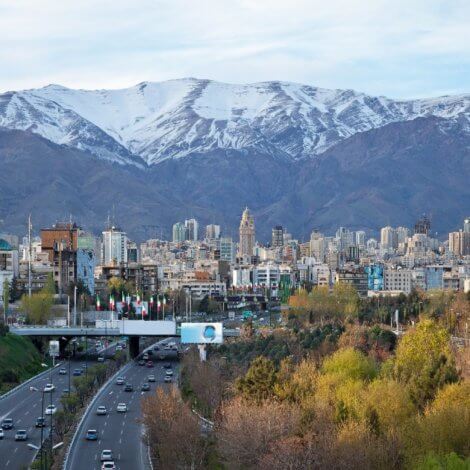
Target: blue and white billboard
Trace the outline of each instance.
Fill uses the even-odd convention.
[[[181,343],[200,344],[221,344],[223,341],[223,328],[222,323],[181,323]]]

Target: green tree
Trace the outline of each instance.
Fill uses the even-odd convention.
[[[397,348],[394,367],[394,375],[400,381],[408,384],[412,400],[420,409],[424,409],[427,402],[434,397],[437,391],[447,383],[458,381],[458,376],[450,346],[450,338],[448,332],[431,320],[422,320],[415,329],[408,332],[401,340]]]
[[[27,322],[30,324],[37,324],[39,325],[47,323],[51,316],[51,311],[53,303],[53,298],[51,294],[46,291],[41,291],[31,295],[31,297],[25,294],[21,300],[21,310],[25,313]]]
[[[345,380],[349,379],[354,380],[372,380],[377,374],[377,367],[373,359],[372,359],[361,352],[352,348],[347,348],[343,349],[340,349],[331,356],[325,359],[322,368],[322,373],[337,375],[341,377]]]
[[[273,396],[274,392],[274,386],[276,382],[276,370],[273,362],[262,356],[258,356],[252,363],[246,374],[242,377],[238,378],[235,384],[237,391],[245,398],[256,402],[260,402]]]

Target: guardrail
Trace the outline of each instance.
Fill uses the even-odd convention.
[[[4,394],[0,396],[0,400],[2,400],[10,396],[29,384],[33,381],[38,379],[48,374],[50,374],[51,370],[51,368],[49,368],[44,371],[28,379],[15,387]],[[58,362],[54,367],[53,365],[52,369],[55,369],[61,365],[62,363]]]

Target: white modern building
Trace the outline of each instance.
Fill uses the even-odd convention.
[[[126,233],[112,226],[110,229],[102,232],[103,238],[103,264],[105,265],[127,263],[128,259],[127,252],[127,243],[128,239]]]

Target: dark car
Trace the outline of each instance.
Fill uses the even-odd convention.
[[[98,434],[97,430],[93,429],[89,429],[86,434],[85,438],[87,439],[85,440],[97,440],[98,438]]]
[[[153,348],[154,351],[159,351],[160,349],[158,345],[155,345]]]
[[[150,385],[148,383],[144,383],[143,385],[142,383],[141,390],[142,391],[149,391],[150,389]]]
[[[74,369],[73,374],[73,376],[80,376],[82,375],[82,371],[79,369]]]
[[[142,359],[138,361],[138,365],[141,366],[145,366],[145,361]]]
[[[46,427],[46,422],[44,417],[38,417],[36,420],[35,427],[39,428],[44,427]]]
[[[124,391],[127,392],[133,392],[133,388],[132,384],[129,384],[129,383],[125,385]]]
[[[165,363],[163,366],[163,368],[167,369],[171,369],[172,367],[170,363]]]
[[[13,421],[11,418],[7,418],[3,420],[1,425],[2,429],[6,430],[13,429],[14,425],[13,426]]]
[[[146,363],[146,367],[149,368],[155,367],[154,366],[153,361],[150,361],[150,360]]]

